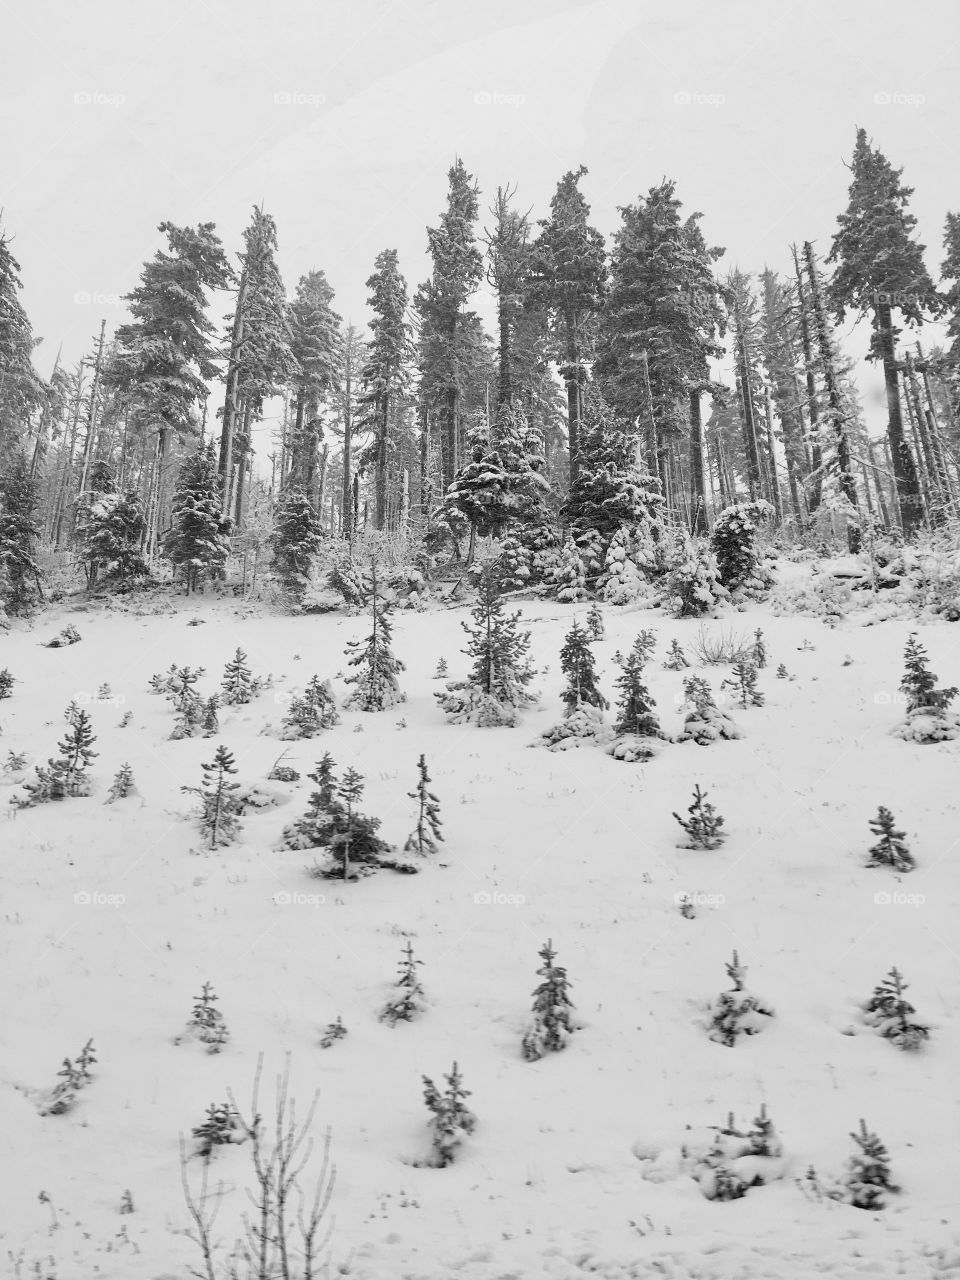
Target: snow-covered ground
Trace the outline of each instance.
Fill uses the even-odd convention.
[[[274,1079],[291,1054],[291,1089],[302,1110],[319,1089],[317,1132],[330,1125],[337,1173],[331,1272],[365,1280],[563,1280],[578,1276],[743,1280],[960,1277],[960,1231],[950,1222],[958,1180],[958,742],[920,746],[893,737],[907,621],[830,628],[812,617],[774,617],[762,607],[706,625],[766,634],[771,663],[759,674],[766,705],[733,714],[745,737],[713,745],[667,744],[649,765],[618,763],[595,747],[552,753],[530,744],[561,716],[559,646],[582,605],[525,604],[542,699],[515,730],[449,726],[434,702],[434,667],[446,655],[452,679],[465,674],[463,608],[396,615],[394,649],[405,664],[406,705],[378,715],[343,712],[341,725],[308,742],[279,742],[284,695],[318,673],[343,697],[344,644],[366,631],[363,617],[252,617],[229,602],[179,600],[158,616],[58,608],[0,640],[0,661],[19,681],[0,707],[1,750],[27,750],[32,765],[55,753],[70,698],[93,696],[105,680],[122,704],[88,704],[96,734],[95,795],[4,816],[0,876],[0,1130],[3,1136],[0,1272],[48,1280],[181,1280],[198,1261],[179,1184],[178,1142],[230,1088],[246,1110],[258,1054],[264,1052],[264,1111],[271,1114]],[[311,854],[277,849],[282,826],[303,811],[312,784],[264,781],[282,749],[304,776],[325,751],[366,775],[365,811],[382,817],[384,836],[401,846],[413,823],[417,757],[423,751],[442,807],[446,845],[418,877],[385,873],[344,886],[307,877]],[[789,1160],[785,1178],[731,1202],[708,1202],[678,1158],[690,1128],[753,1119],[765,1102]],[[223,710],[217,738],[169,741],[174,711],[146,682],[173,662],[207,667],[199,688],[212,694],[237,644],[275,684],[249,706]],[[236,753],[239,781],[273,789],[284,804],[245,819],[240,844],[207,854],[180,785],[195,785],[219,741]],[[700,625],[647,610],[605,610],[607,637],[596,646],[604,693],[615,700],[613,653],[651,626],[659,643],[648,673],[665,729],[679,732],[681,675],[660,666],[672,636],[690,650]],[[811,1164],[825,1181],[842,1175],[860,1117],[885,1140],[900,1191],[879,1214],[807,1196],[798,1184]],[[519,1052],[543,942],[550,937],[570,975],[580,1028],[565,1051],[528,1064]],[[443,1170],[416,1166],[430,1150],[420,1075],[440,1080],[456,1058],[479,1123],[456,1164]],[[707,1039],[701,1006],[730,985],[723,970],[734,948],[777,1015],[763,1033],[728,1048]],[[858,1007],[895,963],[932,1038],[919,1054],[902,1053],[863,1024]],[[725,816],[729,840],[713,853],[679,849],[674,809],[683,813],[698,782]],[[390,1028],[377,1020],[409,937],[430,1005],[419,1021]],[[203,981],[213,983],[232,1038],[219,1055],[175,1044]],[[225,1185],[217,1236],[232,1244],[251,1178],[246,1146],[218,1148],[210,1172]],[[863,866],[878,804],[891,808],[919,864],[909,876]],[[99,1064],[71,1114],[41,1117],[37,1101],[91,1036]],[[941,684],[960,683],[960,626],[919,626]],[[124,760],[131,762],[140,796],[104,806],[109,781]],[[322,1030],[339,1015],[350,1034],[327,1051],[317,1047]],[[83,642],[60,650],[39,645],[71,621]],[[703,895],[692,920],[678,910],[681,892]],[[727,669],[706,670],[715,693]],[[127,1189],[136,1211],[119,1213]]]

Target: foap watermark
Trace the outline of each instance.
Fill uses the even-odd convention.
[[[123,305],[123,295],[82,290],[75,293],[73,297],[74,305],[86,305],[116,307]]]
[[[873,97],[874,105],[899,106],[906,106],[916,108],[923,106],[926,102],[925,94],[906,92],[898,90],[876,91]]]
[[[907,703],[907,697],[902,691],[878,690],[874,695],[873,701],[875,705],[888,705],[905,706]]]
[[[80,906],[102,906],[111,907],[115,909],[125,904],[127,898],[122,894],[113,894],[96,891],[79,891],[72,896],[74,904]]]
[[[513,93],[506,93],[490,90],[480,90],[473,93],[473,101],[476,106],[496,106],[519,107],[525,105],[527,100],[525,94]]]
[[[678,906],[705,907],[711,909],[716,909],[724,905],[727,898],[722,894],[697,891],[685,892],[681,891],[673,894],[673,901]]]
[[[908,893],[895,890],[889,891],[883,890],[874,894],[873,900],[876,905],[886,905],[919,907],[925,903],[926,899],[924,894]]]
[[[280,906],[301,906],[316,907],[324,905],[326,901],[325,895],[320,894],[306,893],[298,891],[281,891],[273,895],[274,904]]]
[[[473,902],[478,905],[508,906],[517,907],[524,905],[526,901],[525,895],[491,890],[485,890],[474,893]]]
[[[76,91],[73,96],[74,104],[80,106],[104,106],[117,109],[127,101],[125,95],[117,93],[108,93],[100,91]]]
[[[707,106],[717,108],[725,104],[726,98],[723,94],[684,90],[676,92],[673,96],[673,101],[675,105]]]
[[[280,106],[303,106],[317,109],[326,103],[326,95],[320,93],[292,90],[288,91],[276,91],[273,96],[274,104]]]

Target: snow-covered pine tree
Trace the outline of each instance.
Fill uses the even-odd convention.
[[[111,580],[123,584],[132,579],[150,576],[150,568],[142,556],[141,551],[146,533],[146,520],[139,494],[134,489],[122,494],[111,489],[95,493],[86,510],[78,536],[81,546],[81,557],[87,576],[88,587],[92,589],[100,581]]]
[[[919,1049],[929,1036],[929,1027],[912,1019],[916,1009],[903,995],[909,987],[895,965],[875,989],[871,998],[866,1004],[864,1016],[866,1022],[875,1028],[881,1036],[890,1040],[902,1050],[909,1051]]]
[[[908,638],[904,653],[905,671],[900,686],[907,699],[907,715],[905,720],[893,729],[894,734],[907,740],[924,743],[954,739],[960,735],[960,716],[949,711],[949,706],[958,693],[957,687],[936,688],[936,675],[930,671],[926,651],[913,632]]]
[[[421,754],[418,761],[418,779],[415,791],[407,794],[418,804],[417,824],[404,845],[404,852],[415,852],[422,855],[437,852],[437,844],[444,841],[444,837],[440,829],[442,825],[437,796],[428,789],[431,780],[427,771],[425,755]]]
[[[236,774],[237,770],[232,753],[222,744],[217,749],[212,762],[202,764],[203,780],[199,787],[182,786],[180,791],[200,796],[199,824],[208,842],[208,848],[212,850],[232,844],[239,832],[241,803],[236,793],[240,784],[230,781],[230,776]]]
[[[728,598],[728,593],[721,583],[716,558],[705,543],[680,533],[677,538],[670,570],[666,579],[665,596],[672,603],[676,617],[690,617],[701,616],[711,611],[722,601]]]
[[[735,503],[721,511],[715,523],[712,538],[712,549],[715,555],[721,584],[728,591],[759,597],[770,585],[772,580],[762,564],[758,542],[762,523],[774,516],[773,508],[766,500],[758,499],[747,503]]]
[[[302,593],[308,583],[313,566],[319,554],[323,541],[322,527],[304,491],[297,486],[288,485],[282,492],[277,503],[271,540],[274,567],[289,589]]]
[[[559,564],[554,577],[556,599],[563,602],[577,602],[587,599],[589,594],[586,588],[586,570],[578,548],[572,539],[568,538],[563,547]]]
[[[679,737],[680,741],[692,740],[701,745],[707,745],[720,739],[734,740],[743,736],[739,728],[729,715],[719,709],[715,702],[709,685],[705,678],[693,675],[684,680],[683,684],[685,720],[683,729]]]
[[[436,679],[446,679],[448,676],[448,665],[445,657],[441,656],[438,661],[436,669],[433,678]]]
[[[131,765],[125,762],[121,766],[114,778],[109,791],[106,803],[112,803],[117,800],[126,798],[137,793]]]
[[[430,1077],[423,1076],[424,1101],[432,1116],[430,1122],[435,1167],[447,1167],[454,1161],[456,1153],[465,1138],[474,1131],[477,1121],[476,1117],[465,1104],[465,1099],[472,1095],[463,1086],[457,1063],[453,1062],[451,1073],[445,1076],[447,1083],[447,1090],[442,1095]]]
[[[424,963],[414,957],[412,944],[408,938],[399,967],[399,975],[396,984],[398,994],[385,1005],[379,1016],[380,1020],[394,1026],[400,1021],[412,1021],[425,1009],[425,994],[416,969]]]
[[[566,707],[566,715],[572,715],[581,705],[588,704],[602,710],[608,708],[609,703],[598,690],[595,660],[591,651],[591,635],[580,626],[575,620],[560,651],[560,667],[566,678],[566,685],[560,696]]]
[[[471,613],[473,624],[461,623],[470,638],[465,654],[473,659],[473,667],[467,681],[448,683],[446,692],[434,694],[441,708],[454,723],[473,722],[480,726],[516,725],[520,710],[537,699],[527,688],[535,673],[527,656],[530,643],[530,633],[518,630],[521,613],[505,614],[497,575],[494,568],[486,566],[480,576],[476,604]]]
[[[340,719],[330,681],[320,681],[318,676],[314,674],[302,695],[293,697],[288,704],[280,732],[280,737],[285,740],[294,740],[313,737],[318,733],[339,723]]]
[[[505,591],[521,590],[529,584],[531,576],[530,553],[517,536],[510,534],[502,540],[497,561],[501,589]]]
[[[754,633],[754,640],[750,650],[750,656],[754,666],[760,669],[766,666],[768,661],[768,654],[762,630],[758,627]]]
[[[238,646],[233,658],[227,662],[221,684],[221,701],[226,705],[246,705],[260,692],[261,681],[253,676],[249,668],[246,653]]]
[[[614,727],[619,734],[653,738],[665,736],[653,709],[656,704],[643,679],[643,658],[635,646],[624,661],[616,682],[621,694],[617,717]]]
[[[164,541],[164,553],[173,565],[175,575],[181,576],[186,585],[188,595],[208,579],[215,579],[223,574],[229,550],[227,531],[228,523],[221,516],[221,505],[212,440],[184,462],[181,467],[173,500],[172,526]]]
[[[751,706],[763,706],[765,700],[764,696],[757,687],[757,670],[752,661],[743,658],[733,664],[730,678],[721,682],[721,688],[729,688],[741,706],[745,709]]]
[[[746,968],[740,964],[738,954],[735,950],[731,962],[725,965],[726,971],[733,984],[732,989],[721,993],[715,1000],[707,1004],[709,1038],[728,1047],[733,1047],[740,1035],[757,1035],[766,1025],[764,1019],[774,1017],[774,1009],[768,1003],[745,989]]]
[[[219,1000],[210,982],[204,981],[200,995],[194,997],[194,1005],[184,1035],[176,1038],[174,1043],[179,1044],[183,1038],[187,1037],[198,1040],[207,1047],[207,1053],[217,1054],[230,1038],[230,1034],[221,1011],[216,1006]]]
[[[663,664],[664,668],[670,670],[679,671],[689,667],[690,663],[686,657],[682,647],[677,639],[673,638],[666,658]]]
[[[881,805],[878,809],[877,817],[868,821],[871,831],[878,840],[869,850],[870,856],[866,866],[888,866],[900,872],[908,872],[915,868],[915,860],[907,845],[904,831],[895,830],[894,817],[890,810]]]
[[[624,525],[615,532],[605,553],[602,572],[597,582],[597,589],[604,601],[615,606],[633,603],[646,589],[646,581],[633,557],[635,538],[629,527]]]
[[[69,726],[64,740],[58,744],[60,756],[48,762],[53,783],[53,798],[81,796],[90,795],[91,783],[87,772],[93,759],[99,754],[91,749],[97,739],[93,733],[89,716],[81,709]]]
[[[39,484],[31,475],[26,457],[22,450],[17,450],[5,459],[0,480],[0,601],[8,612],[18,614],[27,612],[37,600],[43,600],[42,575],[35,554],[41,532],[36,521],[39,502]],[[0,237],[0,248],[6,243]]]
[[[213,695],[203,701],[199,725],[201,736],[207,738],[215,736],[219,733],[219,721],[218,712],[220,703],[218,695]]]
[[[706,793],[701,791],[699,784],[695,784],[692,802],[687,811],[689,816],[686,820],[675,812],[672,814],[687,834],[688,840],[682,847],[693,849],[703,849],[710,850],[720,847],[727,835],[722,829],[725,821],[710,802],[706,800]]]
[[[586,624],[593,641],[602,641],[605,637],[605,627],[603,614],[597,603],[593,603],[587,614]]]
[[[10,698],[12,692],[13,684],[17,681],[8,668],[5,668],[0,671],[0,699]]]
[[[392,628],[388,618],[388,607],[378,589],[376,560],[371,564],[371,592],[369,601],[371,613],[371,631],[367,639],[348,642],[349,665],[358,668],[356,674],[346,676],[346,683],[356,686],[345,702],[345,707],[371,712],[385,710],[405,701],[405,694],[400,690],[397,674],[405,669],[404,663],[395,657],[391,648]]]
[[[858,1149],[849,1161],[845,1184],[848,1202],[855,1207],[872,1211],[883,1209],[886,1205],[886,1193],[895,1193],[900,1189],[891,1183],[890,1157],[884,1145],[876,1134],[867,1130],[865,1121],[861,1118],[859,1132],[850,1134]]]
[[[552,947],[552,940],[548,939],[539,952],[542,964],[537,973],[543,980],[534,991],[533,1020],[522,1041],[522,1052],[526,1061],[536,1061],[547,1053],[563,1050],[575,1029],[571,1022],[570,1012],[574,1007],[569,997],[570,986],[565,968],[555,964],[556,953]]]
[[[216,1147],[244,1141],[248,1134],[238,1113],[228,1101],[220,1104],[213,1103],[208,1106],[205,1118],[200,1125],[193,1127],[191,1132],[196,1141],[196,1154],[205,1161],[209,1161]]]

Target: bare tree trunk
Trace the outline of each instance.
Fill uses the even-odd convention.
[[[230,495],[233,460],[234,437],[238,395],[239,363],[244,331],[244,310],[247,286],[246,271],[241,276],[235,310],[226,383],[226,391],[218,468],[221,479],[223,500],[222,515],[227,516],[231,510]]]
[[[690,498],[689,502],[691,531],[695,536],[706,536],[709,532],[706,507],[703,460],[703,432],[701,406],[701,390],[692,388],[689,393],[690,403]]]
[[[905,537],[912,535],[923,522],[923,502],[915,464],[904,431],[898,383],[898,370],[894,346],[891,307],[889,303],[878,301],[875,311],[875,325],[879,338],[883,364],[888,413],[888,435],[901,524]]]
[[[808,403],[810,462],[812,473],[807,491],[807,505],[811,515],[819,507],[822,497],[822,454],[819,436],[819,414],[809,321],[803,278],[796,246],[791,246],[794,261],[798,295],[798,314]]]

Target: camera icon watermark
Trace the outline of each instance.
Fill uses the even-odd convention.
[[[303,906],[316,907],[324,905],[326,901],[325,895],[295,891],[280,891],[274,894],[272,900],[276,906]]]
[[[304,106],[317,109],[326,103],[326,95],[320,93],[295,91],[276,91],[273,96],[274,105],[283,106]]]
[[[675,105],[707,106],[717,108],[725,104],[726,98],[724,94],[682,90],[676,92],[673,96],[673,101]]]
[[[905,106],[918,108],[926,104],[926,96],[919,93],[910,93],[897,90],[890,91],[878,91],[873,94],[874,105]]]
[[[525,895],[505,893],[493,890],[484,890],[473,894],[473,902],[478,905],[508,906],[517,907],[524,905],[526,901]]]
[[[874,894],[873,900],[876,905],[886,905],[919,907],[925,903],[926,897],[922,894],[910,893],[894,890],[892,891],[879,891]]]
[[[125,904],[126,896],[122,894],[110,894],[97,891],[79,891],[72,896],[74,904],[80,906],[104,906],[117,908]]]
[[[511,93],[504,93],[497,91],[482,90],[473,93],[473,101],[476,106],[498,106],[519,107],[524,105],[527,101],[525,94]]]
[[[673,900],[676,905],[682,907],[686,906],[691,907],[701,906],[711,909],[716,909],[724,905],[726,901],[725,895],[716,893],[706,893],[699,891],[685,892],[681,891],[673,894]]]
[[[107,106],[116,109],[123,105],[126,101],[125,95],[116,93],[106,93],[99,91],[76,91],[73,96],[74,105],[83,106]]]

